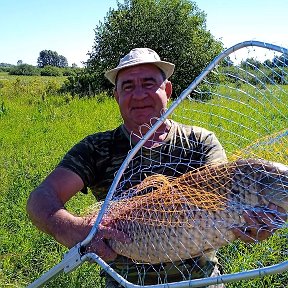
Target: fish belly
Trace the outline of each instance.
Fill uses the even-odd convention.
[[[241,226],[244,222],[238,211],[225,211],[210,212],[204,211],[198,211],[197,216],[192,219],[188,219],[180,224],[174,224],[162,223],[162,225],[156,222],[147,224],[143,221],[136,220],[132,221],[127,221],[123,220],[118,222],[116,228],[123,231],[132,239],[132,243],[128,244],[124,244],[118,241],[110,240],[109,244],[116,253],[127,257],[138,263],[147,263],[154,264],[166,262],[172,262],[196,257],[208,251],[215,250],[230,243],[236,239],[231,229],[234,226]]]

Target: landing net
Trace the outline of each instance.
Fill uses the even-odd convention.
[[[218,276],[217,266],[223,276],[217,277],[217,283],[236,281],[245,272],[285,263],[287,268],[288,244],[287,234],[288,186],[288,61],[287,50],[274,50],[272,45],[259,42],[251,42],[238,50],[234,49],[215,62],[212,67],[185,99],[176,99],[171,105],[173,111],[161,121],[169,121],[171,127],[165,140],[153,148],[145,148],[153,145],[154,133],[132,158],[126,166],[106,209],[102,217],[110,220],[114,227],[127,233],[133,241],[128,245],[110,241],[112,248],[119,254],[118,258],[107,266],[103,265],[106,272],[111,268],[117,272],[114,278],[124,286],[162,284],[183,281],[192,287],[209,283],[211,276]],[[282,274],[267,269],[266,274],[274,274],[261,279],[261,284],[288,283],[287,269]],[[244,231],[259,229],[250,240],[251,244],[244,243],[235,237],[233,230],[234,226]],[[215,134],[227,154],[227,162],[220,153],[208,160],[206,156],[216,143],[213,141]],[[248,211],[256,217],[260,223],[246,223],[244,215]],[[258,237],[266,228],[267,232],[273,226],[272,235],[263,241],[258,241]],[[239,272],[240,276],[236,280],[228,275]],[[238,287],[231,282],[227,287]],[[157,119],[152,119],[151,128]],[[205,283],[194,281],[204,279]],[[131,149],[134,147],[131,139]]]

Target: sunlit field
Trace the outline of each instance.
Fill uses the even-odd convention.
[[[52,238],[37,230],[28,219],[25,208],[28,195],[57,164],[68,149],[88,134],[115,128],[121,123],[121,117],[115,100],[104,95],[94,98],[73,98],[68,94],[57,93],[65,78],[25,77],[8,76],[4,73],[0,73],[0,195],[0,287],[24,287],[60,262],[67,249],[56,243]],[[180,119],[191,124],[191,119],[197,125],[214,131],[227,150],[228,159],[238,156],[250,156],[249,145],[266,140],[273,131],[278,135],[283,127],[287,127],[288,105],[278,105],[282,102],[287,103],[287,93],[271,99],[274,110],[261,109],[261,98],[255,99],[258,104],[249,103],[250,107],[258,107],[245,113],[244,96],[238,102],[222,99],[223,103],[212,99],[211,105],[197,101],[183,103],[187,110],[176,111],[172,119]],[[229,246],[222,249],[220,261],[225,272],[229,273],[246,269],[252,269],[250,259],[257,259],[266,265],[287,260],[288,243],[287,232],[282,230],[256,247],[237,242],[237,251]],[[99,275],[99,267],[95,264],[84,263],[81,267],[69,274],[61,274],[45,287],[100,287],[103,281]],[[288,272],[279,274],[258,279],[228,284],[227,287],[288,287]],[[281,140],[269,147],[270,151],[253,149],[253,155],[261,155],[269,160],[281,161],[288,165],[287,153],[282,153],[288,149],[287,142]],[[81,214],[95,201],[91,193],[87,196],[79,194],[69,202],[67,208],[74,213]],[[233,114],[233,121],[218,121],[221,114],[221,119],[230,119]],[[227,109],[227,101],[231,102],[231,109]],[[271,254],[271,249],[277,251],[287,251]],[[231,134],[232,129],[235,124],[235,134]],[[250,257],[243,258],[243,252]],[[241,113],[232,113],[234,110]],[[287,92],[288,87],[283,87]]]

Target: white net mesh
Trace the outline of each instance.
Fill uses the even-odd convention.
[[[109,218],[116,228],[128,234],[132,240],[132,244],[123,244],[113,241],[109,243],[120,256],[110,266],[129,282],[141,285],[157,284],[210,277],[215,268],[217,261],[223,275],[276,264],[287,260],[288,252],[287,225],[286,220],[288,206],[288,55],[264,48],[249,46],[230,54],[217,65],[188,97],[180,103],[169,118],[171,128],[165,140],[154,148],[141,148],[132,159],[124,172],[104,217]],[[248,232],[252,229],[259,229],[259,233],[270,230],[271,225],[275,226],[272,235],[263,241],[257,241],[257,233],[250,239],[253,243],[248,245],[237,239],[232,228],[237,227]],[[213,131],[225,150],[229,163],[223,163],[223,155],[219,154],[207,156],[215,144],[213,136],[209,131]],[[255,215],[257,223],[248,223],[243,216],[248,210]],[[288,281],[287,272],[281,275],[281,281]],[[204,127],[207,131],[198,127]],[[149,141],[153,142],[153,136]]]

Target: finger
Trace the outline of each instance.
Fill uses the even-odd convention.
[[[117,253],[111,248],[107,245],[106,244],[104,241],[100,241],[102,242],[99,248],[101,248],[101,252],[100,250],[99,255],[103,260],[108,261],[112,261],[116,259],[117,255]]]
[[[241,229],[237,227],[238,228],[234,227],[236,228],[232,228],[232,231],[237,239],[239,239],[244,242],[248,243],[252,243],[256,241],[256,239],[252,236],[250,234],[251,232],[246,230],[249,230],[247,229],[241,230]]]
[[[274,230],[280,227],[285,221],[286,215],[285,210],[283,214],[283,209],[275,205],[275,204],[270,203],[266,208],[263,208],[262,212],[260,211],[250,211],[249,217],[253,219],[253,221],[257,222],[260,224],[264,224],[268,226],[272,230]],[[248,218],[243,217],[246,219]]]
[[[274,229],[275,228],[273,224],[273,220],[275,216],[273,214],[265,212],[266,211],[260,212],[253,211],[252,214],[254,216],[251,216],[255,225],[258,226],[266,226],[272,228],[270,229]]]
[[[263,213],[263,215],[261,214],[259,215],[261,218],[262,223],[266,225],[271,229],[273,230],[280,227],[278,226],[282,224],[283,224],[283,220],[277,215],[270,213]]]
[[[258,231],[257,235],[257,239],[260,241],[264,240],[271,236],[276,229],[275,227],[262,226]]]
[[[253,227],[253,226],[258,225],[262,222],[260,221],[258,221],[262,218],[258,216],[259,215],[254,213],[256,212],[252,211],[244,211],[243,216],[244,219],[248,227],[249,226]]]
[[[267,209],[273,210],[269,213],[275,215],[275,217],[281,221],[285,222],[287,219],[287,213],[284,208],[278,206],[272,203],[269,203],[267,207],[269,208]]]
[[[94,238],[90,244],[86,248],[86,252],[93,252],[97,254],[99,256],[105,261],[112,261],[116,259],[117,255],[117,253],[105,243],[102,239],[96,238]]]
[[[271,235],[278,227],[279,229],[279,221],[275,220],[275,216],[272,214],[261,212],[249,211],[249,213],[243,214],[244,219],[247,224],[246,228],[249,228],[250,232],[250,235],[254,237],[259,240],[265,239]]]
[[[266,225],[260,225],[256,227],[254,227],[252,228],[248,226],[242,227],[234,227],[232,230],[232,231],[236,237],[237,238],[245,242],[250,243],[264,240],[270,236],[271,236],[272,232],[268,226]]]
[[[257,228],[257,226],[266,226],[273,230],[277,227],[279,225],[275,225],[275,222],[277,222],[276,216],[274,214],[263,211],[264,212],[254,211],[245,211],[245,213],[243,213],[243,217],[247,225],[251,226],[251,228]]]
[[[120,242],[124,244],[128,244],[132,242],[131,238],[125,233],[119,230],[109,227],[104,226],[100,224],[98,234],[99,232],[99,237],[106,239],[112,239]]]

